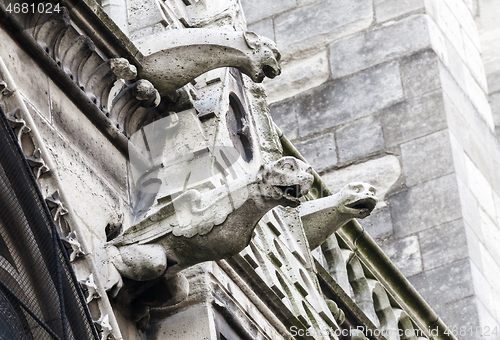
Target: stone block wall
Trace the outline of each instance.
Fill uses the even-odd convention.
[[[500,15],[500,2],[492,0],[477,0],[475,3],[475,20],[478,28],[481,45],[481,54],[484,64],[487,80],[490,104],[492,109],[496,127],[496,134],[499,135],[500,117],[500,28],[500,23],[498,19]]]
[[[44,72],[12,39],[4,30],[0,30],[0,56],[11,74],[19,92],[24,100],[49,155],[41,155],[42,159],[50,158],[58,169],[50,169],[51,174],[57,172],[68,198],[83,229],[84,237],[89,240],[98,239],[102,242],[106,240],[105,228],[109,224],[120,224],[124,220],[130,220],[130,216],[120,216],[118,211],[126,211],[130,201],[127,179],[127,159],[81,111],[68,97]],[[53,195],[48,174],[40,176],[39,183],[43,196],[47,197]],[[28,143],[22,143],[25,153],[29,148]]]
[[[493,331],[500,320],[500,290],[497,283],[500,276],[500,254],[494,247],[500,234],[500,191],[499,180],[500,144],[494,133],[496,120],[489,102],[494,102],[494,72],[485,72],[483,38],[477,26],[478,2],[470,0],[359,0],[353,1],[285,0],[270,2],[241,0],[251,30],[274,39],[284,56],[282,76],[265,82],[273,119],[304,156],[320,173],[334,192],[352,180],[371,182],[378,187],[381,201],[374,214],[361,223],[449,326],[456,331],[459,339],[499,338]],[[500,58],[500,50],[488,52],[492,58]]]

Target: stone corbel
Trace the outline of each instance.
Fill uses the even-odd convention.
[[[362,219],[368,216],[374,209],[378,201],[375,188],[369,184],[365,183],[350,183],[340,191],[334,195],[315,200],[305,202],[299,208],[300,216],[311,251],[323,243],[335,232],[348,222],[354,218],[358,218]]]

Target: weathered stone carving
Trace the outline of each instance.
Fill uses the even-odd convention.
[[[37,179],[43,174],[51,170],[46,166],[46,165],[41,153],[41,151],[38,147],[33,153],[33,155],[26,158],[26,159],[32,170],[36,180]]]
[[[83,257],[87,256],[86,255],[82,249],[80,242],[78,240],[76,232],[71,232],[64,238],[62,238],[62,241],[69,247],[70,251],[70,261],[72,262],[76,260],[76,258]]]
[[[350,183],[337,193],[331,196],[316,200],[305,202],[300,208],[300,215],[311,250],[316,248],[324,242],[330,236],[348,222],[354,218],[358,218],[362,219],[368,216],[375,207],[378,201],[375,188],[369,184],[365,183]]]
[[[198,76],[210,70],[221,67],[234,67],[246,74],[255,82],[262,82],[265,77],[273,78],[281,73],[279,61],[281,57],[276,45],[272,40],[259,36],[252,32],[241,32],[218,29],[183,29],[166,31],[161,35],[152,36],[145,41],[139,43],[141,49],[145,56],[141,63],[142,68],[138,71],[140,76],[151,81],[162,95],[172,92],[187,84]]]
[[[102,340],[107,340],[110,335],[112,336],[112,333],[113,329],[110,324],[109,321],[109,315],[105,314],[107,315],[101,315],[101,316],[98,320],[94,321],[95,326],[96,326],[100,333],[101,339]]]
[[[125,284],[125,288],[121,289],[119,299],[125,299],[132,308],[131,318],[137,320],[139,328],[145,329],[149,316],[144,306],[162,306],[180,300],[187,295],[187,283],[182,275],[178,275],[180,270],[204,261],[225,259],[236,254],[245,248],[250,241],[254,228],[265,213],[279,205],[296,207],[300,203],[299,198],[308,192],[313,182],[310,166],[292,157],[286,157],[262,166],[254,173],[203,193],[193,189],[188,190],[136,225],[126,230],[123,234],[108,242],[106,246],[110,260],[118,275],[115,283],[119,289]]]
[[[32,130],[26,125],[26,121],[22,118],[21,111],[18,107],[13,113],[8,113],[7,116],[9,123],[16,134],[17,139],[20,144],[21,142],[21,138],[23,134],[28,133]]]
[[[66,7],[62,6],[60,11],[51,13],[33,13],[20,16],[20,20],[38,43],[45,53],[53,59],[72,81],[108,118],[110,122],[126,135],[130,135],[138,129],[137,125],[159,114],[155,109],[159,104],[160,96],[150,83],[144,80],[134,81],[137,75],[136,67],[123,58],[106,58],[101,52],[97,51],[93,41],[75,28],[71,21],[69,12]],[[0,94],[7,97],[8,89],[0,83]]]
[[[84,280],[79,281],[79,282],[84,290],[87,291],[88,296],[87,294],[86,303],[88,304],[94,299],[102,298],[101,297],[97,289],[93,276],[92,272],[88,277]]]

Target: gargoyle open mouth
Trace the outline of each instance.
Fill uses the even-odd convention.
[[[377,199],[372,197],[367,197],[355,201],[346,205],[346,207],[353,209],[360,210],[366,209],[370,211],[372,211],[375,207],[377,203]]]
[[[266,77],[273,79],[274,78],[279,75],[280,75],[281,71],[279,67],[276,67],[276,68],[269,65],[263,65],[263,67],[262,69]]]
[[[293,185],[289,186],[276,186],[283,194],[284,197],[289,198],[297,199],[303,196],[303,195],[301,191],[300,185]]]

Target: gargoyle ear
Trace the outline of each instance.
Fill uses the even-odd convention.
[[[243,33],[244,38],[248,46],[252,49],[256,49],[260,44],[260,38],[256,33],[249,31],[247,31]]]

